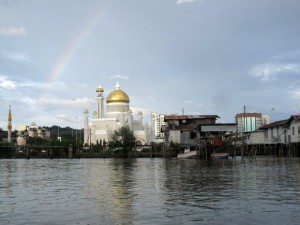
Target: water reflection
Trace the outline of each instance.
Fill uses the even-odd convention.
[[[113,159],[35,160],[0,160],[0,202],[1,206],[0,217],[1,224],[139,224],[262,224],[297,224],[300,219],[300,158],[258,158],[254,160],[213,160],[209,161],[193,160],[161,159]]]
[[[102,223],[109,224],[114,224],[118,221],[123,221],[122,224],[132,224],[132,219],[133,215],[132,210],[134,192],[133,191],[135,182],[132,176],[136,161],[135,159],[124,160],[120,159],[108,159],[104,160],[99,160],[98,163],[94,163],[86,162],[86,168],[84,176],[84,197],[95,202],[95,207],[97,207],[99,215],[98,216]]]

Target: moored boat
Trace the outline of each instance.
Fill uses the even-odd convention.
[[[228,159],[228,158],[231,154],[227,152],[220,152],[218,153],[212,153],[211,156],[212,158],[219,159]]]
[[[195,159],[196,157],[196,152],[195,150],[193,151],[184,151],[184,153],[179,153],[177,156],[178,159]]]

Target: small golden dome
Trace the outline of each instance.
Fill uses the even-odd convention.
[[[120,102],[125,103],[129,103],[130,101],[130,100],[127,94],[121,90],[120,91],[120,87],[118,83],[117,84],[115,90],[113,91],[107,96],[106,101],[108,103],[117,103],[115,102],[119,103]]]
[[[104,89],[100,86],[98,86],[98,88],[96,90],[97,93],[101,92],[102,94],[104,91]]]
[[[82,112],[85,113],[89,113],[88,109],[86,109]]]
[[[130,113],[132,113],[132,110],[130,109],[127,111]]]

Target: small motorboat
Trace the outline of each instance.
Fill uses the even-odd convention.
[[[227,152],[220,152],[218,153],[212,153],[211,156],[212,158],[219,159],[228,159],[228,158],[231,154]]]

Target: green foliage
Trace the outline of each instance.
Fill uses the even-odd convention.
[[[171,151],[175,153],[179,153],[180,151],[180,147],[179,143],[178,143],[171,141],[170,143],[170,147]]]
[[[109,142],[109,146],[110,148],[114,148],[120,150],[122,150],[127,156],[129,152],[130,153],[135,146],[135,143],[136,139],[133,133],[128,126],[124,126],[117,130],[115,130],[112,136],[112,140]]]
[[[35,137],[27,137],[26,140],[26,144],[33,145],[47,145],[48,143],[48,141],[44,139],[43,138],[38,136],[33,136]]]
[[[153,152],[162,152],[163,150],[163,143],[159,143],[151,142],[151,145],[150,143]]]
[[[105,147],[104,143],[105,145],[105,140],[102,141],[101,139],[99,140],[98,141],[97,139],[96,144],[92,144],[90,149],[91,149],[92,152],[96,152],[98,153],[103,152],[104,148],[105,150]]]

